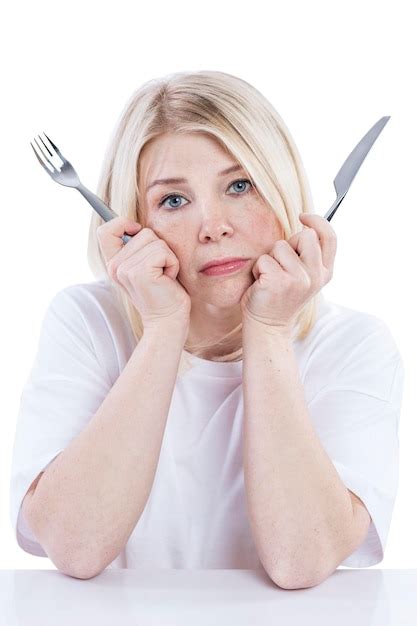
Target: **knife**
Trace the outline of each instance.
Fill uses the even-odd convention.
[[[375,141],[390,118],[390,116],[384,116],[376,123],[372,127],[359,142],[346,159],[336,176],[333,182],[337,195],[336,200],[323,217],[330,222],[347,192],[360,167]]]

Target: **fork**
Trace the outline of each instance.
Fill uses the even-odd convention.
[[[39,162],[45,170],[52,178],[56,182],[62,185],[75,188],[81,193],[93,208],[106,222],[119,216],[115,212],[106,205],[101,199],[82,184],[74,168],[71,164],[61,153],[57,147],[47,135],[44,131],[43,133],[51,146],[47,145],[40,135],[34,138],[35,145],[29,142]],[[121,238],[124,244],[125,244],[133,237],[125,233]],[[55,165],[58,157],[62,163]],[[46,163],[42,160],[45,159]]]
[[[48,136],[44,134],[52,148],[48,147],[40,136],[38,136],[44,147],[43,149],[35,137],[35,144],[38,150],[39,154],[32,143],[30,143],[41,165],[55,181],[63,185],[76,188],[86,199],[95,210],[106,222],[117,217],[116,213],[109,208],[104,202],[81,183],[77,174],[70,162],[64,157]],[[349,155],[340,169],[333,182],[337,196],[333,204],[323,217],[330,222],[346,194],[362,163],[384,127],[391,116],[385,116],[379,119],[362,138]],[[58,156],[62,162],[58,169],[51,160]],[[124,245],[133,237],[125,233],[121,238]],[[40,155],[46,160],[46,164],[41,160]]]

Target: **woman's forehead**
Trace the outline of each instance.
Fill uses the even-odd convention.
[[[172,138],[160,137],[153,140],[151,146],[146,145],[140,157],[138,167],[138,173],[143,193],[149,193],[150,189],[163,183],[170,184],[183,183],[187,182],[187,176],[202,172],[219,177],[238,171],[245,171],[245,169],[235,158],[214,142],[197,139],[193,136],[190,140],[187,135],[177,135]]]

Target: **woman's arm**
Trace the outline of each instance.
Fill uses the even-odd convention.
[[[136,347],[120,376],[87,426],[54,461],[41,476],[34,492],[25,498],[25,511],[28,524],[50,558],[62,572],[80,578],[89,578],[99,573],[116,558],[127,542],[145,507],[153,482],[182,351],[189,328],[180,322],[170,321],[156,332],[146,331]]]
[[[308,412],[295,354],[290,340],[272,327],[264,327],[248,321],[243,328],[244,452],[244,472],[249,516],[260,559],[271,579],[284,588],[299,588],[316,585],[330,575],[344,559],[354,551],[366,534],[368,519],[357,515],[348,490],[343,483],[315,431]]]

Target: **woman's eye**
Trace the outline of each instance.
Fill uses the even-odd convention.
[[[171,195],[166,196],[158,203],[158,207],[159,207],[163,206],[166,201],[171,199],[172,198],[182,198],[184,197],[178,194],[169,194]],[[184,207],[182,206],[180,206],[176,205],[178,206],[170,206],[172,207],[168,210],[181,209]]]
[[[158,203],[158,207],[164,206],[166,201],[168,200],[181,198],[185,199],[183,195],[177,194],[170,194],[160,199],[162,200]],[[247,183],[253,188],[252,182],[247,179],[238,179],[230,184],[228,188],[238,184]],[[166,207],[168,211],[178,210],[184,208],[184,205],[177,204],[174,206],[170,205],[170,208]],[[242,191],[237,191],[236,194],[241,196],[247,190],[245,189]]]
[[[249,184],[252,188],[252,183],[247,179],[238,179],[230,184],[230,186],[243,183],[249,183]],[[239,195],[241,195],[240,193]]]

